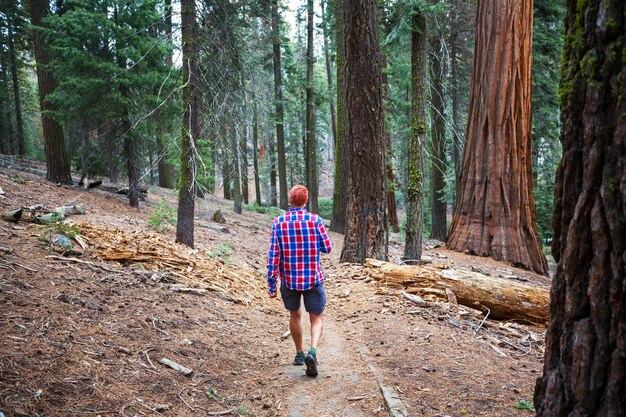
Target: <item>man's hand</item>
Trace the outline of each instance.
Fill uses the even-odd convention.
[[[271,293],[268,289],[268,292],[269,298],[277,298],[277,293],[276,291],[272,292]]]

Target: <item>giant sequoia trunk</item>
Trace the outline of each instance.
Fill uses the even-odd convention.
[[[315,213],[319,212],[318,201],[318,185],[317,162],[316,129],[316,119],[314,97],[313,75],[314,57],[314,46],[313,42],[314,20],[313,0],[307,0],[307,75],[306,98],[306,146],[307,186],[309,193],[308,207],[310,211]]]
[[[536,225],[534,199],[532,191],[531,130],[531,77],[532,1],[506,1],[485,0],[478,3],[475,53],[467,137],[463,155],[463,166],[448,243],[450,249],[510,262],[515,265],[544,274],[548,272],[546,260],[542,252]]]
[[[338,233],[345,233],[347,217],[347,203],[348,199],[345,194],[349,186],[349,179],[348,166],[346,162],[347,147],[345,146],[346,125],[347,121],[345,100],[346,96],[346,86],[343,74],[345,62],[344,30],[343,7],[342,2],[338,0],[335,3],[335,27],[336,51],[337,125],[334,157],[335,157],[333,184],[333,205],[330,229]]]
[[[276,112],[275,116],[276,130],[276,137],[278,157],[278,167],[279,195],[280,207],[284,209],[288,208],[288,195],[286,175],[286,165],[283,116],[284,110],[282,84],[281,45],[280,44],[280,27],[279,23],[280,17],[278,10],[278,0],[272,0],[272,19],[271,28],[272,26],[274,79],[275,106]],[[272,192],[272,199],[274,201],[275,184]],[[270,154],[270,161],[275,157]],[[276,205],[275,200],[272,205]],[[274,178],[273,183],[276,184]],[[276,174],[274,170],[274,177]]]
[[[46,97],[56,89],[57,84],[51,73],[44,68],[49,62],[49,55],[42,31],[38,28],[43,26],[43,19],[50,13],[48,0],[31,0],[31,22],[34,27],[33,34],[34,47],[37,64],[37,72],[40,106],[42,113],[42,127],[45,144],[45,151],[47,167],[47,179],[51,181],[66,184],[72,184],[69,159],[63,129],[61,125],[50,117],[46,112],[55,110],[55,106],[46,101]]]
[[[341,44],[345,52],[341,70],[345,88],[341,91],[345,94],[346,118],[345,145],[347,153],[344,163],[349,163],[350,183],[350,192],[340,197],[348,199],[348,223],[341,258],[342,262],[364,262],[365,258],[387,259],[387,226],[385,173],[385,163],[383,141],[384,128],[383,123],[382,73],[379,44],[378,9],[377,0],[342,0],[343,36]]]
[[[404,257],[408,262],[416,262],[421,259],[422,251],[424,186],[423,178],[424,174],[424,151],[426,135],[426,99],[427,77],[427,56],[426,19],[421,11],[414,15],[412,38],[411,65],[412,74],[411,87],[411,125],[407,168],[408,166],[406,193],[406,231]]]
[[[177,220],[176,241],[185,244],[190,247],[194,247],[195,184],[196,162],[195,143],[198,133],[198,112],[200,97],[199,84],[197,76],[197,56],[195,10],[195,0],[181,0],[181,26],[183,54],[182,58],[183,86],[183,122],[180,143],[181,160],[179,186],[179,198],[177,214]]]
[[[626,4],[621,0],[591,0],[584,2],[569,0],[568,5],[562,74],[560,87],[563,155],[557,175],[555,198],[553,255],[558,264],[551,291],[550,322],[547,333],[543,376],[538,380],[534,397],[538,416],[626,416],[626,257],[626,107],[624,98],[626,74]]]

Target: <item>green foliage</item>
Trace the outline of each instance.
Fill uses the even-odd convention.
[[[168,231],[170,225],[174,226],[176,223],[176,212],[174,208],[169,206],[166,199],[163,197],[157,207],[153,211],[148,220],[148,225],[153,228],[162,233]]]
[[[283,214],[285,212],[281,209],[276,207],[270,206],[262,206],[255,203],[253,204],[243,204],[243,208],[250,211],[254,211],[258,213],[267,214],[273,217],[277,217]]]
[[[53,235],[60,235],[64,236],[68,238],[74,238],[80,234],[80,229],[74,224],[57,221],[57,222],[42,226],[37,228],[42,232],[41,236],[37,237],[37,240],[42,243],[45,247],[49,251],[53,249],[52,243],[52,239]]]
[[[333,199],[331,198],[319,198],[319,211],[320,212],[316,213],[324,219],[331,219],[332,217]]]
[[[535,411],[535,409],[532,401],[526,400],[522,400],[513,406],[517,409],[522,410]]]

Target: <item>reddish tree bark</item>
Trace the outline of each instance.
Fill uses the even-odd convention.
[[[585,2],[569,0],[560,88],[563,156],[557,174],[555,197],[553,255],[558,264],[551,291],[550,323],[547,332],[543,377],[538,379],[535,394],[535,404],[538,416],[626,416],[626,116],[625,84],[626,76],[626,4],[621,0],[590,0]]]
[[[44,68],[50,61],[48,50],[42,31],[37,28],[43,26],[43,19],[50,13],[48,0],[31,0],[31,22],[34,27],[33,34],[34,47],[37,64],[37,72],[40,106],[42,113],[42,127],[45,143],[45,149],[47,168],[47,180],[67,184],[72,184],[69,159],[63,129],[61,125],[44,112],[57,109],[52,104],[46,101],[46,97],[55,90],[57,84],[51,73]]]
[[[534,199],[532,191],[531,128],[531,77],[532,1],[486,0],[478,3],[475,52],[470,109],[459,189],[448,241],[450,249],[510,262],[515,265],[543,274],[548,272],[547,263],[541,249],[536,224]]]

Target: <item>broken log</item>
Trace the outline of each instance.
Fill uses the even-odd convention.
[[[194,371],[191,369],[183,366],[177,363],[166,358],[162,358],[160,362],[165,365],[177,371],[186,376],[190,375]]]
[[[6,212],[1,215],[2,219],[8,222],[17,223],[20,219],[22,217],[23,211],[22,209],[19,209],[15,210]]]
[[[229,229],[225,227],[221,226],[217,224],[206,223],[200,222],[196,222],[197,225],[201,227],[207,228],[225,233],[230,233]]]
[[[454,293],[459,304],[474,308],[484,307],[490,309],[490,318],[506,320],[510,319],[535,323],[547,323],[549,316],[549,289],[537,287],[500,278],[492,277],[476,272],[440,268],[429,266],[414,266],[396,265],[383,261],[368,259],[366,263],[366,270],[373,278],[391,288],[404,289],[409,293],[414,288],[434,288],[444,290],[448,289]]]

